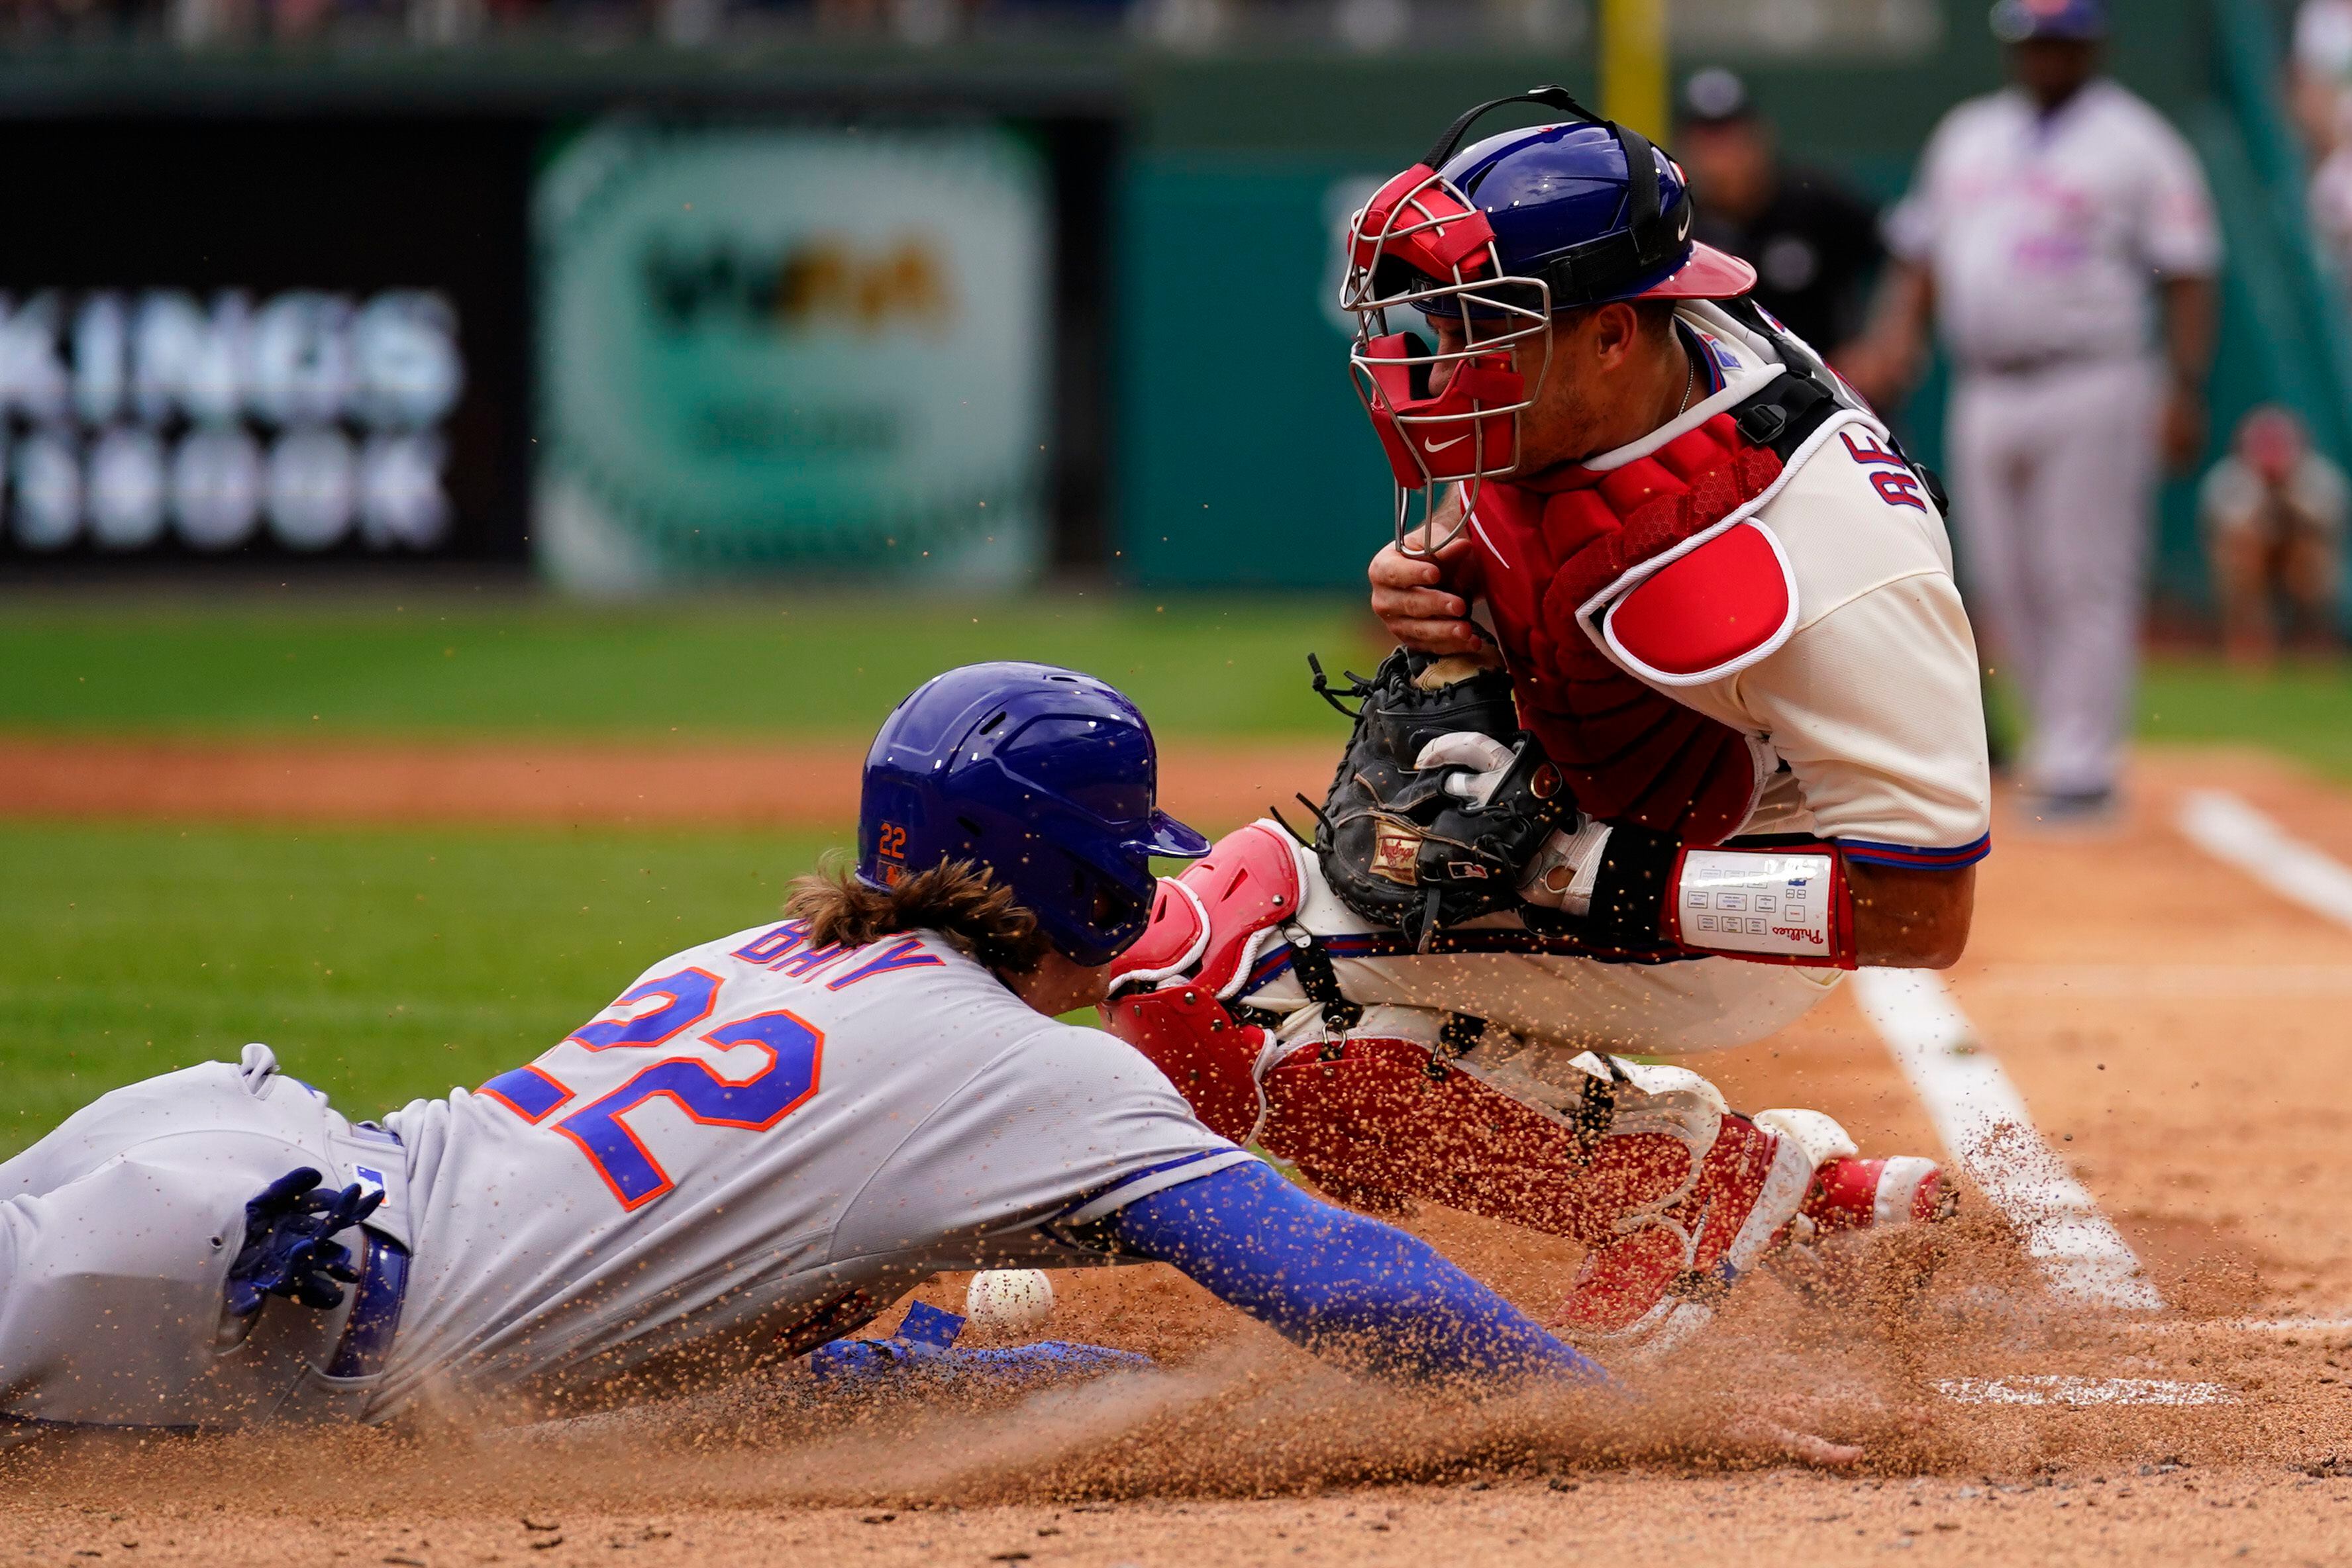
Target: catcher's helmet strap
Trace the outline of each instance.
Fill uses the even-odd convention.
[[[1607,126],[1623,135],[1621,129],[1586,109],[1558,85],[1544,85],[1524,92],[1482,102],[1457,117],[1422,161],[1431,170],[1442,170],[1456,151],[1470,128],[1486,114],[1506,105],[1525,102],[1557,110],[1590,124]]]
[[[1558,85],[1548,85],[1478,104],[1456,119],[1422,161],[1431,170],[1442,170],[1477,120],[1496,108],[1524,102],[1552,109],[1609,131],[1624,153],[1628,175],[1627,230],[1592,240],[1554,258],[1544,267],[1544,278],[1552,287],[1554,309],[1602,298],[1674,258],[1688,236],[1685,193],[1672,214],[1664,209],[1653,143],[1639,132],[1591,111]]]

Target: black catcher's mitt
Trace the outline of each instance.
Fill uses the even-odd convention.
[[[1368,679],[1349,674],[1350,687],[1333,690],[1315,660],[1315,689],[1356,725],[1318,821],[1315,845],[1331,890],[1364,919],[1399,928],[1422,949],[1437,932],[1484,915],[1518,908],[1520,871],[1553,831],[1576,825],[1578,814],[1562,777],[1533,736],[1520,728],[1507,675],[1459,658],[1440,658],[1398,649]],[[1430,743],[1446,737],[1489,737],[1492,746],[1458,743],[1441,749],[1452,758],[1485,757],[1416,768]]]

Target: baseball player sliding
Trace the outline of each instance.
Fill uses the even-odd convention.
[[[1577,1238],[1591,1249],[1558,1320],[1579,1339],[1663,1344],[1706,1321],[1721,1289],[1766,1260],[1813,1263],[1828,1234],[1903,1225],[1949,1211],[1938,1169],[1922,1158],[1864,1160],[1834,1121],[1808,1110],[1737,1116],[1697,1073],[1627,1060],[1753,1041],[1804,1014],[1856,966],[1947,967],[1968,940],[1976,863],[1989,850],[1989,787],[1974,643],[1954,581],[1937,486],[1813,351],[1748,299],[1749,267],[1693,241],[1683,172],[1651,143],[1546,88],[1472,109],[1353,219],[1343,303],[1360,320],[1352,369],[1398,482],[1398,539],[1371,563],[1372,606],[1402,644],[1372,678],[1325,694],[1354,714],[1357,730],[1317,822],[1312,854],[1272,822],[1237,831],[1160,893],[1150,932],[1117,966],[1111,1025],[1162,1064],[1213,1126],[1293,1158],[1328,1189],[1377,1207],[1412,1194]],[[1558,110],[1565,121],[1462,145],[1481,114],[1520,100]]]
[[[848,1333],[938,1270],[1163,1260],[1305,1345],[1399,1375],[1590,1380],[1593,1366],[1412,1238],[1314,1200],[1199,1122],[1157,1071],[1116,1040],[1053,1019],[1103,997],[1110,962],[1145,929],[1152,856],[1200,857],[1208,842],[1154,808],[1156,752],[1141,716],[1106,684],[1045,665],[990,664],[935,678],[889,716],[867,758],[856,874],[803,878],[782,919],[670,956],[530,1064],[369,1124],[350,1122],[260,1048],[109,1093],[0,1169],[0,1427],[239,1427],[268,1421],[392,1420],[435,1398],[608,1403],[742,1373]]]

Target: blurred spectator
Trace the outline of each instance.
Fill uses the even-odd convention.
[[[2282,407],[2263,406],[2249,413],[2238,428],[2232,452],[2211,469],[2200,490],[2200,519],[2221,614],[2225,645],[2233,661],[2266,664],[2278,649],[2277,613],[2283,599],[2295,643],[2316,651],[2334,647],[2336,640],[2341,559],[2352,488],[2340,467],[2313,448],[2301,421]]]
[[[2291,66],[2291,99],[2294,115],[2315,156],[2322,159],[2345,141],[2347,99],[2352,97],[2352,0],[2303,0],[2297,15]]]
[[[2352,129],[2352,0],[2305,0],[2298,12],[2290,72],[2291,103],[2316,167],[2307,193],[2314,232],[2341,274],[2352,274],[2352,139],[2347,139]]]
[[[1891,402],[1916,381],[1933,318],[1956,364],[1948,443],[1955,510],[1973,618],[2017,683],[2034,727],[2024,770],[2043,822],[2100,819],[2111,810],[2136,674],[2144,573],[2160,456],[2185,469],[2202,452],[2205,389],[2217,329],[2221,238],[2201,168],[2185,140],[2155,109],[2098,73],[2107,26],[2105,0],[2004,0],[1993,11],[2015,86],[1953,110],[1936,131],[1909,194],[1889,221],[1895,265],[1871,340],[1842,367],[1870,397]]]
[[[1713,68],[1692,76],[1680,97],[1675,153],[1691,177],[1698,202],[1696,237],[1751,262],[1760,277],[1755,298],[1800,336],[1832,359],[1864,326],[1868,284],[1884,256],[1875,208],[1828,173],[1783,162],[1773,129],[1756,109],[1743,80],[1729,70]]]

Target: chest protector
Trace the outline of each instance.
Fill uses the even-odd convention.
[[[1814,373],[1792,368],[1752,397],[1677,437],[1652,454],[1604,473],[1577,467],[1519,483],[1488,481],[1477,498],[1475,517],[1486,598],[1507,661],[1523,719],[1570,781],[1580,808],[1606,821],[1634,823],[1700,846],[1723,842],[1750,816],[1771,766],[1768,748],[1670,695],[1674,687],[1717,680],[1774,653],[1793,631],[1798,612],[1792,577],[1776,539],[1747,520],[1836,424],[1865,419]]]

